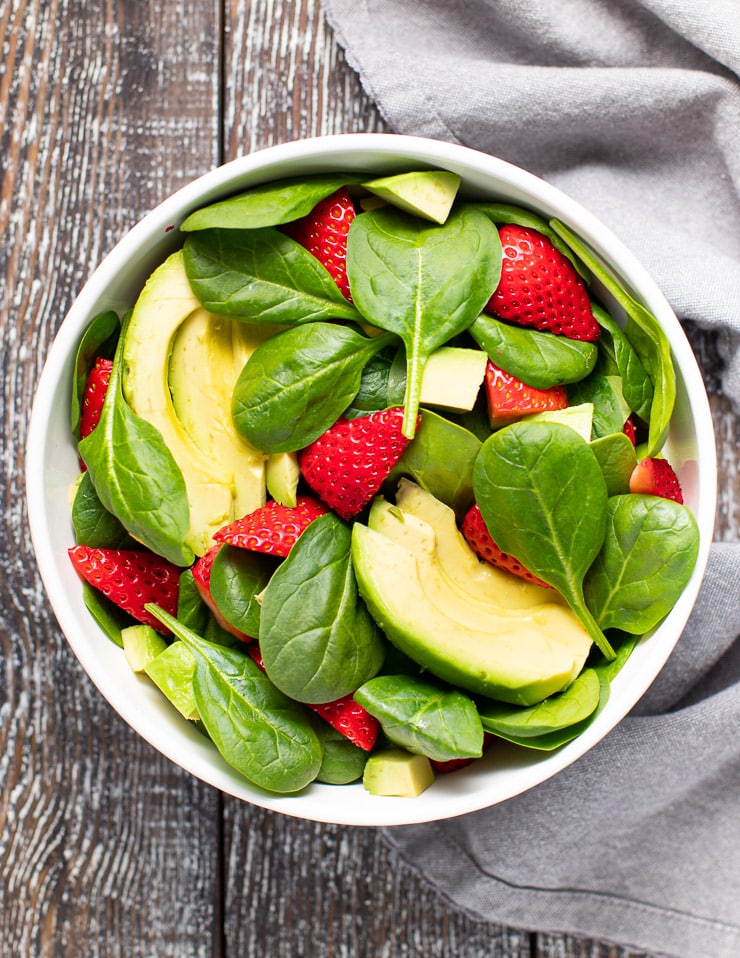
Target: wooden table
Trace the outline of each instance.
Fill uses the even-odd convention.
[[[2,118],[2,225],[3,485],[4,519],[0,680],[0,955],[14,956],[185,956],[341,956],[374,958],[408,956],[608,956],[627,958],[623,949],[471,921],[447,905],[391,854],[375,830],[325,826],[286,818],[235,801],[179,771],[136,736],[96,693],[63,638],[43,594],[27,534],[22,482],[27,415],[48,344],[79,288],[112,245],[142,214],[194,177],[239,154],[300,137],[340,132],[382,131],[385,125],[337,48],[316,0],[4,0],[0,5]],[[716,537],[736,538],[740,522],[736,420],[720,390],[715,337],[690,329],[712,396],[720,454],[720,503]]]

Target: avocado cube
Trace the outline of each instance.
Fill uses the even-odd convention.
[[[132,670],[137,673],[145,671],[150,662],[167,648],[167,644],[164,638],[151,626],[144,624],[140,624],[121,629],[121,635],[125,657]]]
[[[429,759],[425,756],[412,754],[402,749],[386,749],[370,756],[366,762],[363,777],[363,785],[370,794],[381,796],[416,797],[433,783],[435,776]]]

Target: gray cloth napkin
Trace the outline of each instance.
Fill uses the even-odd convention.
[[[393,130],[463,143],[514,162],[554,183],[601,218],[649,269],[680,317],[716,331],[725,363],[723,387],[740,409],[740,5],[739,0],[323,0],[327,16],[350,62]],[[439,823],[390,829],[384,834],[405,860],[455,904],[477,918],[530,929],[586,935],[681,958],[738,958],[740,945],[740,543],[715,543],[698,603],[670,661],[630,716],[586,757],[529,793],[487,810]]]

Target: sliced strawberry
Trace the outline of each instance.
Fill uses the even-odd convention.
[[[88,377],[82,401],[80,428],[80,439],[85,438],[95,429],[99,421],[112,369],[112,361],[102,357],[97,357]]]
[[[307,483],[320,498],[342,518],[349,519],[356,515],[375,495],[403,453],[409,441],[402,433],[404,407],[393,407],[350,420],[342,418],[298,455],[301,472]]]
[[[629,482],[629,489],[631,493],[645,494],[668,498],[683,505],[683,495],[677,475],[667,460],[659,458],[645,458],[640,461],[632,472]]]
[[[217,541],[241,548],[282,557],[287,556],[292,546],[308,525],[321,515],[327,512],[326,506],[309,496],[298,496],[296,506],[292,507],[282,505],[271,499],[264,506],[220,529],[213,537]]]
[[[374,747],[379,729],[378,721],[365,708],[355,701],[351,693],[335,701],[322,704],[307,704],[309,708],[330,724],[334,729],[344,735],[356,746],[368,752]],[[249,647],[249,655],[264,672],[264,666],[259,646],[255,643]]]
[[[210,610],[219,625],[226,631],[245,642],[253,642],[253,637],[247,635],[235,627],[226,620],[214,601],[210,586],[211,572],[214,560],[222,546],[220,542],[198,559],[192,567],[193,579],[201,599]]]
[[[347,188],[343,187],[327,198],[319,202],[310,214],[298,220],[284,225],[282,230],[314,255],[328,271],[347,300],[352,301],[346,269],[346,250],[349,228],[355,216],[355,209]]]
[[[148,551],[94,548],[78,545],[68,550],[71,561],[80,576],[114,603],[138,621],[149,625],[166,635],[169,631],[144,608],[149,603],[157,604],[172,615],[176,616],[180,569],[168,561]]]
[[[482,559],[497,567],[529,582],[547,588],[552,588],[549,584],[545,582],[524,567],[517,559],[501,550],[495,543],[486,526],[478,505],[474,504],[464,517],[461,528],[462,533],[471,549]]]
[[[631,416],[627,418],[624,424],[623,431],[625,435],[629,438],[633,446],[636,446],[636,432],[635,428],[634,421]]]
[[[594,341],[599,338],[600,328],[592,313],[589,297],[583,281],[568,258],[559,251],[546,236],[534,229],[508,224],[499,229],[503,252],[502,273],[499,284],[488,304],[487,309],[502,319],[520,326],[531,327],[579,340]]]
[[[478,760],[476,757],[463,758],[446,760],[430,760],[432,766],[436,773],[446,774],[467,766]],[[483,740],[483,750],[484,754],[494,737],[491,733],[485,732]]]
[[[485,388],[490,422],[492,426],[504,425],[535,413],[568,408],[568,395],[564,386],[554,386],[547,389],[536,389],[501,369],[489,360],[487,364],[485,378]]]

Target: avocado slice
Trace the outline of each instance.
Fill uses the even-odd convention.
[[[430,761],[426,756],[416,755],[399,748],[389,748],[371,755],[365,765],[363,775],[363,785],[367,791],[376,796],[392,796],[406,798],[417,797],[434,782],[435,776]]]
[[[407,173],[384,177],[363,183],[363,187],[381,199],[405,211],[440,224],[444,224],[448,216],[461,182],[460,176],[449,171],[430,170]]]
[[[123,347],[123,387],[125,398],[135,413],[157,427],[184,477],[190,509],[190,524],[186,541],[196,554],[203,555],[212,543],[213,533],[226,523],[263,504],[265,496],[264,455],[248,446],[233,430],[230,413],[231,395],[240,368],[238,350],[234,347],[244,333],[208,314],[193,294],[185,272],[182,251],[177,251],[152,273],[134,307]]]
[[[413,551],[379,531],[356,522],[353,529],[352,556],[359,590],[373,617],[393,644],[433,674],[471,692],[519,705],[532,705],[568,686],[581,671],[592,644],[589,637],[573,613],[560,602],[540,603],[525,608],[506,608],[493,601],[482,601],[473,584],[467,593],[449,583],[449,577],[440,571],[440,559],[436,549],[425,547]]]

